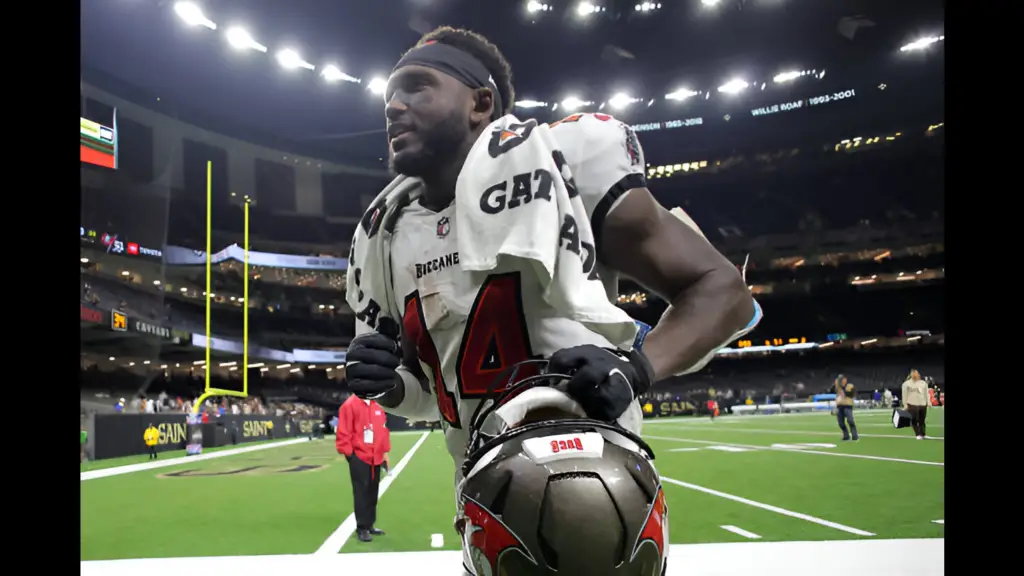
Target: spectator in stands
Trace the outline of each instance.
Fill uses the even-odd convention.
[[[840,375],[834,382],[834,388],[836,396],[837,418],[839,427],[843,433],[843,441],[857,441],[859,438],[853,415],[855,388],[853,384],[849,383],[847,379],[844,375]]]
[[[153,460],[157,459],[156,447],[159,441],[159,432],[153,423],[150,423],[146,430],[144,432],[144,440],[149,452],[149,459]]]
[[[910,413],[912,426],[918,440],[924,439],[926,435],[925,430],[925,423],[928,406],[928,385],[921,377],[919,372],[914,368],[902,386],[902,407]]]
[[[390,437],[386,427],[386,415],[380,405],[372,400],[365,400],[352,395],[340,406],[336,431],[336,450],[344,455],[349,465],[353,495],[357,538],[363,542],[371,542],[374,535],[381,536],[385,533],[374,527],[381,470],[381,464],[387,461],[390,448]]]
[[[931,389],[929,393],[931,394],[929,404],[936,407],[941,406],[941,393],[939,388],[932,377],[926,376],[924,379],[929,387]]]

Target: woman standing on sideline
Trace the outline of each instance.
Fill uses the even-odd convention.
[[[902,407],[910,413],[912,426],[918,440],[924,439],[926,435],[925,424],[929,400],[928,395],[928,384],[921,377],[915,368],[902,386]]]

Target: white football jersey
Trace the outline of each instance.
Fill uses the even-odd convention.
[[[440,420],[445,428],[448,448],[459,467],[467,446],[469,419],[499,373],[512,364],[528,359],[548,357],[559,349],[588,344],[612,348],[611,342],[566,317],[544,300],[542,288],[527,262],[506,258],[499,267],[486,273],[463,271],[459,265],[458,234],[454,203],[437,213],[414,201],[400,213],[392,243],[393,301],[403,306],[402,330],[416,346],[420,363],[429,381],[431,397],[409,385],[402,405],[389,411],[414,420]],[[596,235],[600,234],[603,220],[616,201],[633,188],[646,187],[644,156],[633,129],[609,116],[600,114],[575,114],[552,125],[552,133],[569,166]],[[616,284],[612,275],[602,275],[610,298],[615,296]]]

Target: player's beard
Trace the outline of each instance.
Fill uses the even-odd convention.
[[[389,167],[393,173],[414,177],[420,177],[438,168],[452,159],[468,136],[469,129],[465,124],[465,119],[454,108],[450,114],[427,131],[416,130],[415,135],[421,142],[418,150],[404,149],[397,153],[391,152],[389,156]]]

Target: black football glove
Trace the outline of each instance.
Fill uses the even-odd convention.
[[[396,371],[401,362],[401,353],[397,339],[375,332],[359,335],[351,341],[347,350],[345,369],[349,388],[357,397],[365,399],[377,399],[394,388],[399,377]]]
[[[581,406],[590,418],[609,422],[618,419],[635,398],[648,390],[654,381],[654,372],[648,360],[637,350],[627,353],[591,345],[583,345],[560,350],[550,357],[547,369],[549,373],[560,373],[572,375],[567,384],[567,391]]]

